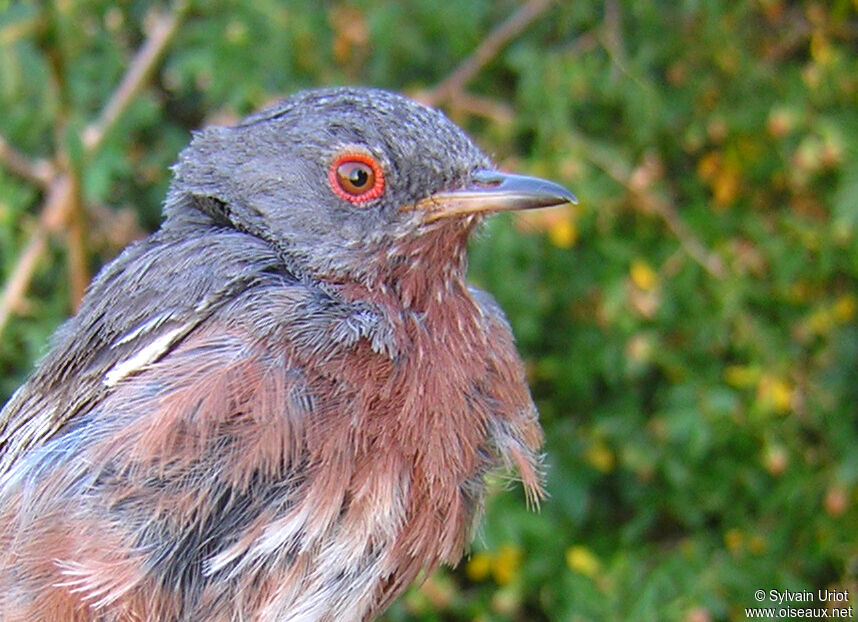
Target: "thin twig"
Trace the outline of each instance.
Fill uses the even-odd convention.
[[[89,157],[96,152],[109,132],[151,75],[177,30],[188,9],[188,0],[177,0],[170,13],[156,18],[148,38],[136,54],[122,80],[111,96],[96,122],[86,128],[83,138],[85,156]],[[53,174],[49,180],[48,196],[43,206],[38,224],[26,247],[20,256],[0,296],[0,335],[12,315],[21,305],[39,260],[46,249],[48,235],[61,230],[77,206],[78,194],[72,176],[67,172],[59,175]],[[8,166],[8,157],[1,158]]]
[[[48,234],[57,232],[61,227],[65,219],[65,214],[70,208],[68,204],[75,197],[70,178],[66,175],[61,175],[52,182],[38,223],[26,247],[19,256],[16,264],[0,296],[0,335],[11,316],[22,306],[24,297],[39,261],[47,246]]]
[[[686,226],[673,203],[661,198],[647,197],[652,200],[653,211],[660,216],[668,228],[689,256],[706,270],[712,276],[720,280],[724,279],[727,275],[724,262],[716,252],[706,248],[700,241]]]
[[[720,280],[728,276],[724,262],[718,253],[707,248],[686,226],[673,202],[666,196],[642,188],[631,181],[631,173],[613,160],[602,156],[598,147],[584,148],[585,158],[625,188],[648,213],[652,213],[660,217],[672,234],[676,237],[685,253],[701,266],[712,276]],[[575,140],[579,145],[588,142],[582,136],[576,136]]]
[[[560,48],[559,53],[566,58],[578,56],[593,49],[599,44],[600,30],[596,28],[584,32],[567,44]]]
[[[0,135],[0,164],[16,175],[30,182],[43,188],[47,188],[55,174],[54,166],[44,159],[32,159],[16,150]]]
[[[30,238],[25,248],[19,256],[17,262],[4,287],[0,300],[0,335],[12,314],[17,313],[23,305],[23,301],[32,276],[41,257],[45,250],[47,235],[45,230],[37,229]]]
[[[547,9],[552,4],[552,0],[530,0],[503,22],[496,27],[481,43],[452,73],[430,90],[420,95],[420,100],[427,105],[437,106],[450,99],[460,92],[471,79],[510,42]]]
[[[85,129],[83,137],[84,147],[89,154],[97,151],[105,137],[122,115],[151,75],[182,21],[189,5],[188,0],[177,0],[169,13],[157,17],[151,27],[148,39],[138,51],[119,85],[115,90],[100,114],[98,120]]]
[[[622,35],[622,16],[621,9],[617,0],[606,0],[604,4],[604,14],[602,34],[603,44],[614,61],[611,66],[611,81],[614,82],[620,78],[618,74],[620,69],[625,73],[626,61]]]
[[[500,125],[506,125],[512,122],[515,117],[514,111],[512,107],[502,102],[489,98],[462,91],[454,94],[451,98],[449,104],[451,114],[461,111],[466,113],[483,117],[491,120]]]
[[[76,176],[72,178],[75,184],[69,199],[73,204],[69,207],[66,226],[64,231],[67,253],[68,274],[70,283],[70,289],[69,293],[72,306],[76,312],[79,307],[91,277],[87,256],[88,234],[85,225],[86,214],[82,202],[80,191],[79,181]]]

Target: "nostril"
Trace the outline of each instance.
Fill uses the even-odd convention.
[[[472,175],[472,179],[475,185],[477,185],[488,188],[499,186],[504,180],[504,175],[497,171],[489,170],[481,170],[476,172]]]

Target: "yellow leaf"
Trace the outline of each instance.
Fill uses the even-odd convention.
[[[658,277],[656,273],[648,263],[642,260],[635,260],[630,269],[630,276],[634,284],[639,288],[648,291],[652,290],[657,285]]]
[[[574,245],[577,239],[577,228],[574,222],[570,219],[564,219],[553,224],[548,231],[548,236],[551,243],[560,248],[568,249]]]
[[[569,568],[576,572],[592,578],[600,571],[601,564],[598,558],[586,547],[580,545],[576,545],[567,549],[566,554],[566,561]]]
[[[492,558],[490,554],[486,552],[479,552],[474,554],[468,561],[465,568],[466,574],[471,581],[481,581],[486,579],[490,575],[492,563]]]
[[[700,159],[697,166],[697,173],[700,178],[705,181],[711,181],[721,166],[721,155],[717,152],[709,152]]]
[[[741,552],[743,545],[744,537],[741,531],[736,528],[734,528],[727,531],[724,536],[724,541],[727,548],[731,553],[735,555]]]
[[[759,535],[753,535],[748,542],[748,547],[751,552],[756,555],[760,555],[766,551],[768,545],[766,540],[763,536]]]
[[[738,171],[732,167],[724,167],[716,176],[712,182],[714,200],[717,206],[721,207],[725,207],[732,203],[738,196],[739,185],[739,178]]]
[[[835,301],[832,312],[835,320],[841,324],[850,322],[855,316],[858,309],[858,300],[856,300],[856,296],[852,294],[844,294]]]
[[[615,463],[615,457],[612,451],[604,444],[599,443],[589,447],[584,454],[585,459],[591,466],[604,473],[608,473],[613,470]]]
[[[724,375],[724,379],[726,383],[736,388],[748,388],[756,385],[760,377],[760,370],[754,366],[734,365],[730,365],[725,368]]]
[[[511,582],[515,577],[520,567],[522,558],[522,552],[517,546],[510,544],[505,544],[497,552],[494,557],[492,565],[492,573],[495,580],[499,585],[505,585]]]
[[[815,62],[824,65],[830,63],[833,58],[832,49],[828,38],[822,30],[817,30],[811,35],[810,48],[811,56]]]
[[[810,329],[813,334],[823,336],[830,332],[834,324],[834,319],[833,315],[829,309],[818,309],[812,312],[807,321]]]
[[[757,395],[759,400],[764,407],[778,413],[784,414],[791,410],[793,394],[793,387],[785,381],[776,377],[766,374],[761,377],[758,387]]]

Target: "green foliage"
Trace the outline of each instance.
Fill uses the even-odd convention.
[[[858,411],[858,47],[858,4],[846,0],[646,3],[612,0],[556,3],[485,65],[446,109],[505,167],[558,179],[577,192],[581,206],[495,218],[472,246],[472,281],[494,293],[514,324],[546,430],[549,494],[539,513],[528,512],[518,489],[493,496],[472,555],[459,569],[441,571],[393,606],[387,621],[741,620],[757,589],[858,588],[858,451],[856,415]],[[233,119],[278,96],[315,84],[362,83],[422,93],[452,72],[519,3],[361,0],[318,3],[200,1],[193,5],[151,83],[136,97],[95,155],[85,155],[80,131],[96,118],[146,34],[154,11],[167,8],[149,1],[0,2],[0,136],[35,159],[61,151],[81,172],[81,194],[89,209],[87,261],[93,271],[134,235],[126,217],[132,212],[143,229],[154,229],[169,177],[168,167],[195,127]],[[55,237],[0,344],[0,395],[4,400],[25,376],[57,324],[70,310],[64,236]],[[37,223],[43,191],[0,168],[0,275],[9,276]]]

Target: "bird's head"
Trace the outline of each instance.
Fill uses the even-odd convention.
[[[501,210],[534,208],[576,201],[572,194],[552,182],[497,172],[488,157],[453,123],[441,113],[398,95],[379,90],[360,88],[334,88],[302,92],[249,117],[232,127],[214,127],[198,132],[179,158],[165,211],[167,227],[211,225],[231,227],[265,240],[283,255],[293,269],[322,279],[371,281],[402,262],[441,261],[463,270],[463,254],[468,235],[483,214]]]

